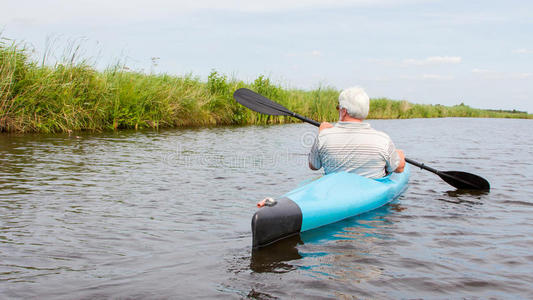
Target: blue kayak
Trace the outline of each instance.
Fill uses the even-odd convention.
[[[309,230],[332,223],[376,209],[398,198],[407,187],[410,172],[408,164],[402,173],[393,173],[383,178],[377,179],[371,179],[347,172],[342,172],[326,175],[314,181],[288,192],[269,206],[262,207],[253,215],[252,222],[253,247],[258,248],[266,246],[284,238]]]

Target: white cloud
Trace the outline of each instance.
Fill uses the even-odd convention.
[[[300,58],[312,56],[313,57],[320,57],[323,55],[321,51],[319,50],[311,50],[313,51],[297,52],[289,52],[285,54],[285,56],[290,57],[302,57]]]
[[[455,64],[459,64],[462,62],[462,58],[458,56],[431,56],[433,57],[428,57],[424,59],[405,59],[401,60],[387,59],[367,59],[366,61],[370,63],[377,64],[382,66],[391,67],[397,67],[420,66],[430,66],[434,65]]]
[[[404,59],[401,64],[408,65],[414,65],[421,66],[428,65],[449,64],[457,64],[461,63],[462,59],[461,57],[457,56],[432,56],[434,57],[429,57],[425,59]]]
[[[312,52],[311,50],[311,55],[317,57],[322,56],[322,55],[321,51],[317,50],[313,50]]]
[[[391,67],[394,66],[398,66],[398,62],[394,60],[390,59],[386,59],[370,58],[371,59],[366,59],[365,61],[370,63],[379,65]]]
[[[429,74],[422,74],[424,75],[411,76],[405,75],[399,76],[399,79],[406,80],[444,80],[449,81],[447,80],[452,80],[455,78],[452,76],[447,75]]]
[[[452,76],[441,75],[433,74],[426,74],[422,75],[423,80],[424,79],[433,80],[452,80],[455,78]]]
[[[443,24],[460,26],[463,25],[499,23],[503,23],[508,21],[510,17],[499,12],[464,12],[462,13],[455,11],[453,13],[445,12],[440,12],[422,13],[421,16],[435,20]]]
[[[380,76],[376,77],[366,79],[369,81],[382,82],[387,82],[392,80],[394,80],[389,77],[383,76]]]
[[[484,79],[502,80],[509,79],[517,80],[533,78],[533,73],[525,72],[504,72],[486,69],[482,69],[476,68],[472,70],[472,73],[475,74]]]
[[[517,73],[516,76],[519,79],[526,79],[533,78],[533,73]]]
[[[496,71],[485,69],[474,68],[472,71],[472,73],[479,74],[493,74],[497,73]]]
[[[533,54],[533,50],[529,49],[522,48],[518,49],[517,49],[513,51],[513,53],[518,54]]]

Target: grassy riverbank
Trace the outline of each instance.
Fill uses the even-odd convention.
[[[109,129],[159,127],[199,126],[260,124],[294,122],[292,118],[259,115],[237,104],[231,96],[237,88],[246,87],[254,90],[301,114],[320,121],[336,120],[337,114],[335,107],[339,91],[331,88],[320,88],[310,91],[283,88],[261,75],[253,83],[247,83],[229,78],[216,72],[211,73],[206,83],[193,76],[172,76],[164,74],[147,74],[129,71],[123,66],[116,66],[101,72],[89,64],[75,61],[74,57],[52,66],[42,65],[31,60],[27,51],[16,45],[0,44],[0,132],[65,132],[80,130],[92,130],[97,131]],[[449,107],[438,105],[422,105],[386,99],[372,99],[369,118],[380,119],[409,118],[456,117],[533,118],[524,112],[478,110],[464,105]]]

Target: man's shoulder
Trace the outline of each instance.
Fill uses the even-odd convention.
[[[390,138],[388,134],[382,131],[371,128],[371,129],[375,135],[380,136],[386,139],[390,140]]]
[[[334,127],[323,130],[319,133],[319,137],[326,137],[331,135],[348,134],[346,135],[355,134],[367,134],[379,136],[388,139],[390,139],[389,135],[382,131],[372,128],[369,124],[365,123],[366,126],[362,127],[353,127],[339,126],[338,122]]]
[[[338,127],[336,123],[333,127],[327,128],[319,132],[319,136],[323,136],[332,134],[341,133],[345,131],[345,129]]]
[[[318,137],[321,141],[332,139],[337,139],[341,138],[341,140],[343,136],[351,134],[351,132],[347,129],[336,126],[329,128],[323,130],[319,132]]]

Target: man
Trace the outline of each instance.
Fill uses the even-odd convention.
[[[342,171],[352,172],[370,178],[381,178],[392,172],[402,173],[405,166],[405,159],[403,151],[396,148],[388,135],[382,132],[372,129],[368,123],[361,122],[367,117],[369,110],[369,97],[362,88],[354,87],[341,92],[337,108],[339,112],[339,122],[334,126],[327,122],[321,123],[317,137],[309,155],[309,167],[313,170],[317,170],[323,167],[326,174]]]

